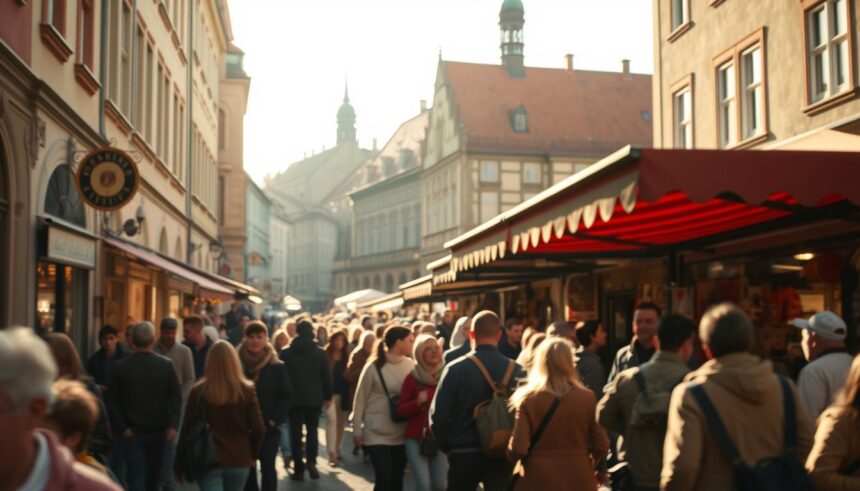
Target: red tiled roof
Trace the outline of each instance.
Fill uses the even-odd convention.
[[[651,75],[631,74],[626,76],[621,73],[526,67],[524,78],[511,78],[503,66],[444,61],[443,68],[468,139],[468,148],[473,151],[508,151],[516,153],[583,154],[603,155],[628,144],[652,146],[651,102]],[[512,129],[510,112],[522,105],[526,112],[528,132],[519,134]]]

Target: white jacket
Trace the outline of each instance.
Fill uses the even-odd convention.
[[[361,436],[363,445],[405,445],[405,423],[392,422],[389,403],[379,377],[379,373],[374,363],[368,362],[362,370],[356,390],[353,409],[354,435]],[[386,363],[381,369],[390,396],[400,396],[403,381],[415,366],[414,361],[406,357],[386,355]]]
[[[799,375],[797,384],[799,399],[811,420],[815,421],[819,416],[833,401],[836,394],[843,386],[852,362],[852,356],[842,351],[825,354],[815,359],[803,368]]]

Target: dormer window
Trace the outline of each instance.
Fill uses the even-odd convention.
[[[511,121],[514,131],[519,133],[523,133],[528,132],[528,128],[525,108],[521,106],[511,112]]]

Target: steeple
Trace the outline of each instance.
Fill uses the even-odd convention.
[[[523,52],[524,42],[523,37],[524,15],[524,8],[521,0],[504,0],[499,14],[500,22],[499,20],[501,39],[500,45],[502,63],[511,77],[522,77],[525,75],[524,68],[524,56]]]
[[[355,126],[356,116],[353,106],[349,103],[348,84],[345,83],[345,89],[343,102],[338,111],[337,116],[338,129],[337,130],[337,144],[348,143],[355,143],[357,140]]]

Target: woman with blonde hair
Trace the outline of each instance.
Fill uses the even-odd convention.
[[[183,464],[188,451],[188,432],[193,425],[202,420],[208,424],[215,443],[219,464],[218,468],[212,469],[196,481],[201,491],[214,490],[239,490],[244,488],[248,475],[248,469],[254,465],[259,453],[265,431],[257,395],[253,383],[244,376],[238,354],[231,344],[223,339],[213,344],[208,353],[203,378],[192,387],[179,439],[175,472],[180,476],[184,473]]]
[[[806,462],[806,467],[814,481],[816,487],[819,491],[854,490],[860,489],[860,354],[854,358],[845,383],[834,402],[818,419],[814,443]]]
[[[515,473],[515,489],[550,489],[597,490],[595,464],[607,455],[609,442],[605,431],[595,420],[596,399],[593,393],[582,384],[576,372],[572,344],[565,339],[554,337],[545,340],[536,350],[533,365],[526,384],[518,389],[509,400],[516,413],[515,425],[508,449],[511,460],[519,460]]]
[[[539,346],[547,337],[546,333],[537,332],[528,338],[528,342],[523,344],[523,349],[517,359],[517,363],[520,364],[527,373],[531,370],[536,352]]]

